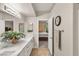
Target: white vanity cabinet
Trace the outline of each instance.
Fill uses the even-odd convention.
[[[27,44],[18,55],[19,56],[30,56],[33,46],[34,48],[34,44],[33,40],[34,39],[30,40]]]
[[[27,35],[26,37],[19,40],[16,44],[12,44],[12,46],[1,49],[0,50],[0,56],[30,56],[31,54],[32,48],[34,48],[34,42],[33,35]]]

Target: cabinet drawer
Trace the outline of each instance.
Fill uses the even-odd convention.
[[[26,55],[25,52],[25,46],[23,49],[19,54],[19,56],[25,56]]]
[[[27,52],[28,56],[29,56],[32,50],[33,46],[33,44],[31,44],[27,50]]]
[[[31,52],[34,45],[34,44],[33,40],[29,41],[28,43],[23,49],[20,53],[19,56],[29,56]]]
[[[33,44],[33,40],[29,41],[31,42],[28,42],[28,44],[26,46],[28,49],[30,45]]]

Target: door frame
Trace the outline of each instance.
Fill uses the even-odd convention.
[[[39,40],[39,36],[40,38],[39,33],[39,22],[42,21],[47,21],[48,24],[48,20],[38,20],[38,49],[40,47]],[[48,28],[48,30],[49,30],[49,29]]]
[[[54,56],[54,16],[52,19],[52,56]]]

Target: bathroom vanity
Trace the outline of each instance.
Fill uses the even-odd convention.
[[[5,48],[0,48],[0,56],[29,56],[31,53],[32,49],[34,46],[33,35],[30,35],[26,36],[26,37],[19,40],[16,44],[12,44],[9,46]]]

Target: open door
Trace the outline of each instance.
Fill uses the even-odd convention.
[[[54,45],[54,18],[49,20],[48,21],[48,48],[50,52],[50,53],[53,57],[54,53],[54,47],[53,49]]]

